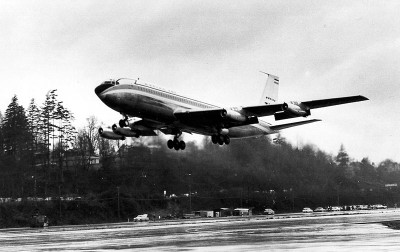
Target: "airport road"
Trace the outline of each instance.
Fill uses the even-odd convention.
[[[45,229],[33,229],[25,228],[0,230],[0,251],[66,251],[83,250],[96,251],[116,250],[163,251],[283,251],[291,250],[306,251],[400,251],[400,230],[391,229],[381,223],[383,221],[391,221],[400,220],[400,210],[385,210],[347,213],[309,214],[294,214],[278,215],[269,220],[265,216],[210,219],[201,219],[158,222],[103,224],[99,225],[81,226],[50,227]]]

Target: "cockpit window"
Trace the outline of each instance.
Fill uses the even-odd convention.
[[[110,81],[105,81],[101,84],[108,84],[115,85],[116,83],[116,81],[112,80],[108,80]]]

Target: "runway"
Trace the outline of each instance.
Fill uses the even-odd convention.
[[[385,221],[391,221],[400,220],[400,210],[389,209],[385,210],[347,213],[309,214],[298,214],[276,215],[273,219],[263,216],[209,219],[179,220],[158,222],[101,224],[102,225],[51,227],[43,229],[22,228],[18,229],[0,229],[0,251],[70,251],[83,250],[96,251],[119,250],[164,251],[289,251],[374,251],[378,250],[395,251],[400,250],[400,230],[392,229],[381,223]]]

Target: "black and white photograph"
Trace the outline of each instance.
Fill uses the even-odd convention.
[[[400,251],[400,116],[398,112],[400,91],[400,2],[393,0],[316,1],[270,0],[229,1],[193,0],[144,1],[136,0],[0,0],[0,251],[321,251]]]

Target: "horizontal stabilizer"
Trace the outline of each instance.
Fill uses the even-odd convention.
[[[308,120],[296,122],[284,124],[271,126],[269,127],[273,130],[280,130],[288,128],[297,126],[311,123],[320,121],[322,120],[316,119],[311,119],[313,120]]]

